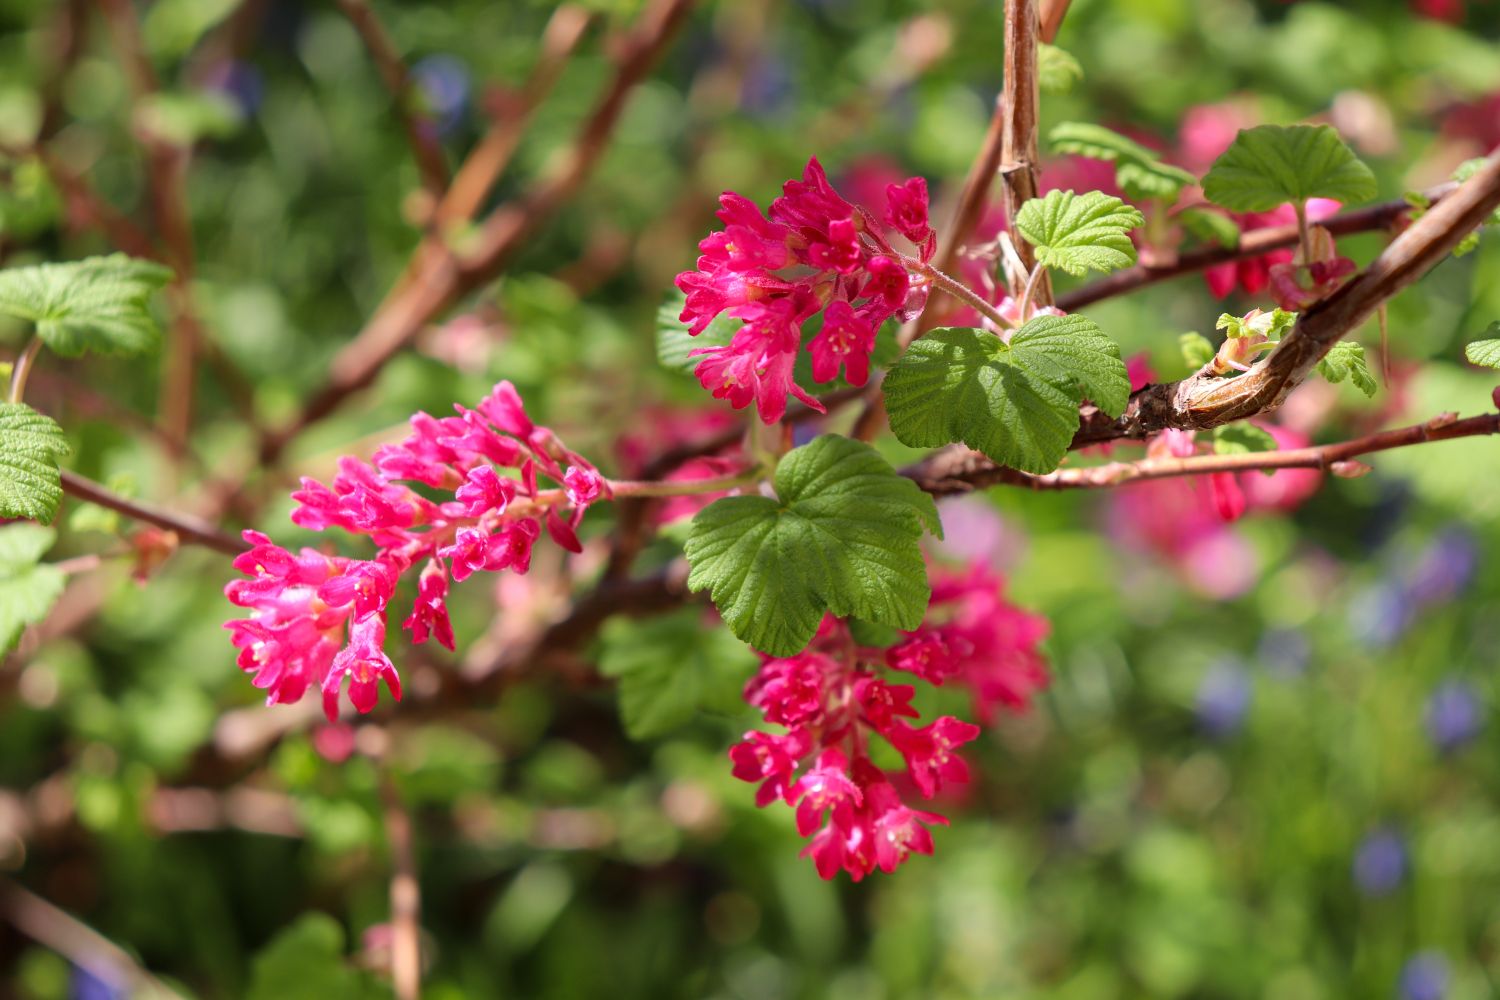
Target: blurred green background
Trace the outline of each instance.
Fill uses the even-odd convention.
[[[1127,496],[994,493],[945,508],[958,557],[991,558],[1008,574],[1012,599],[1049,617],[1053,684],[1030,714],[1005,719],[972,749],[977,777],[931,857],[856,885],[818,880],[785,809],[758,811],[724,755],[747,719],[706,715],[659,741],[634,743],[621,730],[613,693],[584,662],[507,687],[501,700],[437,721],[382,709],[359,748],[384,752],[416,819],[431,997],[1000,998],[1479,998],[1500,995],[1500,733],[1494,723],[1500,451],[1482,438],[1378,456],[1365,479],[1330,479],[1306,502],[1203,528],[1189,548],[1161,543]],[[61,1],[0,0],[0,251],[7,266],[108,251],[104,238],[68,224],[67,205],[29,150],[50,99],[61,109],[46,148],[123,211],[144,203],[147,166],[131,133],[145,126],[195,150],[186,182],[198,252],[194,295],[220,359],[200,372],[198,426],[183,464],[144,431],[158,405],[154,362],[48,359],[29,398],[68,429],[78,471],[160,502],[248,464],[249,423],[285,420],[392,285],[419,234],[418,176],[368,53],[332,2],[156,0],[137,9],[163,93],[134,109],[104,22],[85,3],[80,57],[55,79]],[[62,605],[99,614],[49,623],[0,666],[0,873],[84,920],[189,996],[258,998],[379,996],[389,868],[377,765],[363,754],[332,764],[297,723],[284,739],[233,662],[222,556],[185,549],[142,587],[117,560],[77,578]],[[439,413],[507,377],[574,448],[622,470],[670,431],[694,438],[725,424],[694,382],[654,365],[654,315],[729,187],[764,203],[815,154],[847,190],[916,172],[929,178],[943,220],[986,129],[1002,70],[999,0],[721,0],[700,4],[656,72],[636,90],[610,149],[582,191],[497,279],[385,368],[374,387],[296,442],[289,465],[311,475],[420,408]],[[1332,121],[1378,173],[1383,199],[1442,181],[1455,164],[1500,143],[1500,6],[1490,2],[1251,3],[1246,0],[1075,0],[1057,40],[1086,74],[1070,93],[1043,97],[1043,131],[1060,120],[1095,120],[1174,152],[1190,110],[1219,104],[1252,122]],[[1309,386],[1282,419],[1324,441],[1449,410],[1485,412],[1494,379],[1462,365],[1460,347],[1500,316],[1500,240],[1489,238],[1395,301],[1389,315],[1392,382],[1370,403],[1346,387]],[[455,163],[531,69],[550,3],[437,1],[376,4]],[[637,14],[636,0],[588,0],[597,20],[524,139],[495,197],[521,193],[567,143],[611,72],[602,38]],[[1185,374],[1176,336],[1264,302],[1238,296],[1221,307],[1192,275],[1085,311],[1165,378]],[[461,647],[496,649],[554,607],[566,568],[539,560],[537,583],[463,587],[453,609]],[[128,997],[107,970],[83,968],[0,922],[0,997]],[[125,526],[103,511],[70,503],[53,560],[110,549]],[[252,471],[246,490],[270,495],[254,525],[293,545],[284,491]],[[1363,263],[1382,245],[1372,234],[1339,245]],[[605,633],[617,645],[652,641],[622,620]]]

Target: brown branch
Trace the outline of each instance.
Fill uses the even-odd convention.
[[[1040,16],[1040,37],[1043,42],[1052,43],[1055,39],[1064,18],[1070,5],[1070,0],[1042,0]]]
[[[441,195],[448,185],[448,169],[434,123],[418,110],[410,73],[377,15],[365,0],[337,0],[339,6],[363,41],[392,100],[393,112],[405,133],[425,189],[434,197]]]
[[[337,408],[348,396],[370,384],[386,362],[414,338],[424,325],[462,296],[500,273],[514,255],[581,185],[600,158],[631,92],[650,70],[686,16],[694,0],[655,0],[620,46],[615,75],[557,168],[522,200],[501,206],[484,222],[475,250],[460,259],[450,252],[435,255],[400,291],[387,299],[365,327],[333,360],[328,380],[290,425],[263,436],[259,455],[262,464],[272,464],[299,433]]]
[[[1150,285],[1226,263],[1255,257],[1274,250],[1296,246],[1299,236],[1298,227],[1294,222],[1285,225],[1252,230],[1243,233],[1235,247],[1210,246],[1183,253],[1173,263],[1162,265],[1137,264],[1058,296],[1056,305],[1065,311],[1070,311]],[[1411,210],[1411,204],[1403,199],[1391,201],[1341,213],[1318,224],[1336,236],[1392,228]],[[1454,191],[1458,185],[1448,183],[1423,192],[1429,203],[1436,203]]]
[[[125,950],[61,909],[9,879],[0,880],[0,914],[24,935],[107,981],[124,980],[146,997],[166,997],[182,999],[182,994],[171,988],[140,965]]]
[[[250,548],[247,544],[223,532],[206,522],[194,517],[165,510],[119,496],[100,484],[68,470],[61,470],[62,487],[67,494],[115,511],[133,519],[175,532],[181,542],[200,545],[231,556],[238,555]]]
[[[1429,442],[1500,433],[1500,414],[1485,414],[1460,420],[1448,413],[1423,423],[1386,431],[1335,444],[1261,453],[1150,458],[1135,462],[1118,462],[1086,468],[1063,469],[1041,476],[995,466],[974,453],[961,454],[942,452],[905,471],[925,491],[938,496],[960,493],[995,485],[1013,485],[1041,491],[1087,488],[1110,488],[1133,482],[1225,472],[1302,468],[1337,471],[1337,466],[1362,455]]]
[[[400,1000],[419,1000],[421,992],[421,975],[420,922],[421,900],[413,843],[412,819],[388,770],[382,775],[381,788],[385,829],[392,867],[389,892],[392,933],[392,975],[395,996]],[[388,762],[382,762],[382,768],[389,768]]]
[[[1033,250],[1017,233],[1015,221],[1023,203],[1038,196],[1038,125],[1039,103],[1037,72],[1037,43],[1040,27],[1036,0],[1005,0],[1005,44],[1003,96],[1005,111],[1002,133],[1002,157],[1001,176],[1005,192],[1005,218],[1018,255],[1028,274],[1037,266]],[[1033,295],[1033,302],[1040,306],[1050,305],[1053,300],[1050,277],[1043,273]]]
[[[1369,318],[1376,309],[1444,259],[1463,238],[1481,224],[1500,203],[1500,152],[1497,148],[1473,176],[1398,236],[1365,270],[1326,299],[1309,308],[1269,354],[1244,375],[1225,379],[1200,372],[1180,382],[1149,386],[1135,393],[1121,418],[1114,420],[1093,408],[1087,408],[1072,446],[1076,447],[1121,438],[1140,438],[1164,428],[1207,428],[1251,417],[1279,406],[1292,389],[1299,385],[1334,344]]]

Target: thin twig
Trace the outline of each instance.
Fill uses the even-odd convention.
[[[398,1000],[419,1000],[421,992],[421,897],[414,850],[411,817],[389,772],[389,761],[382,761],[381,793],[384,813],[384,823],[392,868],[389,893],[392,934],[392,971],[394,992]]]
[[[409,71],[375,12],[365,0],[337,0],[338,5],[363,41],[392,100],[393,112],[405,133],[425,189],[436,198],[448,187],[448,170],[435,125],[418,107]]]
[[[43,344],[40,337],[33,336],[27,343],[13,364],[10,376],[7,397],[7,402],[17,404],[22,402],[31,370]]]
[[[1043,42],[1052,43],[1055,39],[1064,18],[1070,5],[1070,0],[1042,0],[1040,12],[1040,37]]]
[[[62,489],[70,495],[120,513],[135,520],[145,522],[176,533],[180,541],[199,545],[233,556],[238,555],[250,548],[247,544],[221,531],[203,520],[187,515],[164,510],[119,496],[100,484],[68,470],[61,470]]]
[[[1135,462],[1118,462],[1086,468],[1064,469],[1040,476],[994,465],[975,453],[941,452],[903,472],[929,493],[940,496],[996,485],[1013,485],[1040,491],[1109,488],[1135,482],[1218,473],[1299,468],[1327,470],[1362,455],[1424,443],[1500,433],[1500,414],[1486,414],[1459,420],[1451,413],[1423,423],[1386,431],[1335,444],[1259,453],[1150,458]]]
[[[184,999],[182,994],[168,986],[145,969],[122,948],[53,904],[9,879],[0,881],[0,913],[21,933],[108,982],[123,980],[145,995]]]
[[[1040,28],[1036,0],[1005,0],[1004,102],[1005,112],[1002,133],[1002,159],[1001,176],[1005,191],[1004,206],[1008,233],[1016,234],[1015,220],[1023,204],[1038,195],[1038,130],[1039,98],[1037,72],[1037,45]],[[1043,275],[1034,294],[1034,301],[1041,306],[1052,305],[1053,299],[1050,277]],[[1015,244],[1026,274],[1030,273],[1036,262],[1033,250],[1024,240],[1016,239]]]
[[[1243,233],[1234,247],[1212,245],[1181,254],[1172,263],[1165,265],[1136,264],[1057,297],[1057,306],[1065,311],[1075,311],[1087,305],[1133,291],[1142,287],[1226,263],[1260,256],[1268,252],[1296,245],[1299,237],[1298,226],[1292,224],[1256,229]],[[1387,229],[1397,224],[1412,207],[1404,198],[1341,213],[1318,224],[1335,236]],[[1450,182],[1423,192],[1430,203],[1436,203],[1453,192],[1458,186]]]

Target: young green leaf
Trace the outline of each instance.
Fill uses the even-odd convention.
[[[1042,43],[1037,46],[1037,83],[1043,93],[1058,96],[1067,94],[1084,75],[1082,67],[1072,55],[1055,45]]]
[[[1086,317],[1075,315],[1035,317],[1014,334],[1009,345],[986,331],[961,328],[938,329],[914,343],[887,375],[883,390],[893,432],[903,443],[916,447],[934,447],[960,440],[1001,464],[1037,474],[1053,471],[1066,453],[1079,424],[1078,407],[1086,396],[1112,417],[1120,415],[1129,399],[1129,378],[1118,348]]]
[[[1201,240],[1218,244],[1227,248],[1234,248],[1238,246],[1240,235],[1239,227],[1232,219],[1222,213],[1200,206],[1193,206],[1180,211],[1176,217],[1191,234]]]
[[[1342,383],[1346,378],[1367,397],[1373,397],[1378,386],[1368,367],[1363,345],[1340,340],[1318,364],[1317,371],[1332,384]]]
[[[834,435],[825,435],[781,458],[773,479],[777,500],[762,496],[727,497],[714,502],[696,516],[685,547],[691,570],[687,586],[693,591],[708,589],[724,620],[740,639],[773,656],[791,656],[806,647],[826,611],[912,630],[925,614],[930,591],[918,542],[924,530],[941,534],[934,501],[911,481],[899,475],[869,445]]]
[[[1500,369],[1500,320],[1490,324],[1485,332],[1490,338],[1469,343],[1465,348],[1465,357],[1470,363],[1485,367]]]
[[[681,727],[704,711],[728,714],[744,706],[739,692],[757,664],[756,657],[725,628],[706,626],[702,611],[691,609],[666,616],[636,621],[620,615],[610,619],[600,633],[599,673],[617,679],[620,712],[626,732],[636,740],[654,739]]]
[[[1036,250],[1036,259],[1045,266],[1058,268],[1078,277],[1090,269],[1103,272],[1128,266],[1135,261],[1135,251],[1127,233],[1144,222],[1142,214],[1119,199],[1096,191],[1079,195],[1071,191],[1053,191],[1043,197],[1025,202],[1017,216],[1016,225],[1019,232]]]
[[[1215,162],[1203,182],[1204,194],[1210,201],[1238,212],[1266,212],[1288,202],[1300,203],[1311,197],[1324,197],[1351,204],[1369,200],[1376,192],[1375,178],[1369,168],[1358,159],[1330,125],[1298,125],[1289,127],[1266,125],[1240,131],[1228,149]]]
[[[1278,341],[1281,335],[1295,325],[1298,314],[1277,308],[1269,312],[1255,310],[1243,317],[1227,313],[1222,313],[1216,322],[1215,329],[1225,331],[1228,338],[1236,338],[1254,335],[1262,335],[1272,342]]]
[[[389,985],[379,986],[371,974],[356,968],[345,956],[345,935],[341,923],[324,913],[311,912],[303,914],[276,934],[251,962],[249,983],[244,995],[249,1000],[286,1000],[290,998],[318,998],[322,1000],[371,1000],[392,995]]]
[[[702,358],[689,356],[691,351],[702,348],[727,345],[742,325],[741,321],[722,315],[715,318],[697,337],[689,334],[687,325],[678,318],[683,308],[684,298],[680,294],[669,298],[658,308],[657,319],[656,352],[658,361],[664,368],[690,376]]]
[[[75,357],[88,351],[122,355],[140,354],[155,349],[161,334],[148,310],[148,298],[171,278],[170,270],[158,264],[117,254],[70,263],[38,265],[0,270],[0,312],[34,323],[37,335],[57,354]]]
[[[65,575],[54,567],[39,563],[40,558],[53,544],[56,534],[50,529],[26,522],[0,526],[0,657],[14,647],[25,626],[42,622],[62,591],[65,583]]]
[[[1215,454],[1229,455],[1259,453],[1276,450],[1278,446],[1275,438],[1267,431],[1246,423],[1237,423],[1216,427],[1213,434],[1213,449]]]
[[[23,404],[0,402],[0,517],[28,519],[48,523],[53,519],[62,495],[57,461],[71,452],[61,428],[52,420]]]
[[[1197,332],[1188,332],[1179,335],[1179,346],[1185,363],[1190,370],[1197,371],[1212,361],[1216,353],[1213,343]]]
[[[1116,163],[1116,181],[1129,197],[1136,200],[1155,198],[1173,199],[1183,187],[1196,183],[1194,175],[1184,169],[1162,162],[1152,150],[1103,126],[1080,122],[1064,122],[1055,127],[1049,135],[1049,142],[1053,150]]]

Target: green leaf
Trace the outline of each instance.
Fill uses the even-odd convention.
[[[1196,177],[1184,169],[1162,162],[1152,150],[1103,126],[1080,122],[1064,122],[1055,127],[1049,135],[1049,142],[1053,150],[1116,163],[1116,180],[1129,197],[1135,200],[1155,198],[1172,199],[1186,186],[1196,183]]]
[[[1222,313],[1216,322],[1215,330],[1224,330],[1230,339],[1256,335],[1262,335],[1272,342],[1278,341],[1281,335],[1295,325],[1298,314],[1277,308],[1269,312],[1255,310],[1243,317],[1227,313]]]
[[[1298,125],[1289,127],[1266,125],[1240,131],[1228,149],[1215,162],[1203,182],[1204,194],[1209,200],[1231,210],[1243,212],[1267,212],[1285,203],[1300,203],[1311,197],[1325,197],[1349,204],[1366,201],[1376,194],[1375,178],[1369,168],[1358,159],[1330,125]]]
[[[678,318],[685,303],[682,295],[668,298],[658,310],[656,348],[658,362],[665,368],[690,376],[702,358],[688,356],[691,351],[702,348],[727,345],[742,325],[741,321],[722,315],[717,317],[696,337],[689,334],[687,325]]]
[[[601,632],[598,659],[600,674],[617,679],[620,711],[626,732],[635,740],[654,739],[681,727],[704,712],[727,714],[744,705],[739,692],[757,664],[757,657],[726,629],[706,624],[702,610],[690,609],[671,615],[639,621],[621,616],[610,618]]]
[[[736,636],[772,656],[792,656],[807,646],[826,611],[907,629],[917,628],[925,614],[930,591],[918,542],[924,530],[941,534],[935,502],[911,481],[899,475],[869,445],[834,435],[825,435],[781,458],[772,481],[778,500],[763,496],[727,497],[714,502],[696,516],[685,549],[691,568],[688,585],[691,591],[710,590],[713,601]]]
[[[1084,71],[1079,63],[1071,54],[1055,45],[1040,43],[1037,48],[1037,80],[1039,88],[1044,93],[1056,96],[1064,95],[1071,91],[1074,85],[1084,77]]]
[[[62,497],[58,460],[70,453],[70,449],[59,425],[25,404],[0,402],[0,517],[29,519],[49,524],[53,518]]]
[[[998,463],[1028,472],[1047,473],[1058,467],[1079,425],[1078,407],[1086,396],[1112,417],[1120,415],[1129,399],[1129,378],[1118,348],[1089,319],[1076,314],[1062,317],[1042,316],[1032,319],[1013,335],[1010,344],[985,331],[962,328],[939,329],[914,342],[885,378],[883,390],[893,432],[901,442],[916,447],[933,447],[960,441],[980,451]]]
[[[117,254],[70,263],[37,265],[0,271],[0,312],[35,323],[37,335],[57,354],[76,357],[88,351],[125,356],[155,350],[161,335],[147,308],[149,297],[172,277],[170,270],[158,264]]]
[[[1500,320],[1490,324],[1485,333],[1492,338],[1473,342],[1465,346],[1465,357],[1470,363],[1486,367],[1500,369],[1500,339],[1494,339],[1500,337]]]
[[[1200,206],[1195,206],[1184,209],[1176,217],[1192,235],[1203,241],[1216,243],[1227,248],[1235,248],[1239,245],[1240,233],[1238,225],[1230,218],[1222,213]]]
[[[1212,342],[1197,332],[1189,332],[1179,335],[1179,346],[1185,363],[1189,369],[1195,371],[1210,363],[1216,354],[1216,350]]]
[[[1213,434],[1213,449],[1215,454],[1226,455],[1259,453],[1276,450],[1278,446],[1275,438],[1269,432],[1250,424],[1238,423],[1217,427]]]
[[[1070,191],[1052,191],[1044,197],[1026,202],[1018,213],[1016,225],[1021,235],[1035,248],[1037,260],[1046,266],[1058,268],[1078,277],[1090,269],[1103,272],[1128,266],[1135,261],[1135,249],[1126,233],[1143,223],[1142,213],[1118,199],[1096,191],[1080,195]]]
[[[0,657],[12,649],[26,626],[43,621],[65,586],[65,575],[56,568],[38,563],[41,557],[55,542],[55,533],[50,529],[26,522],[0,526]]]
[[[195,91],[184,93],[158,93],[147,96],[136,107],[136,124],[155,138],[175,146],[190,147],[204,139],[224,139],[233,135],[243,123],[243,114],[233,97],[219,91]]]
[[[1363,345],[1340,340],[1318,364],[1317,370],[1328,382],[1336,384],[1348,379],[1367,397],[1373,397],[1377,388],[1377,384],[1368,367]]]
[[[369,976],[353,968],[344,955],[345,936],[342,925],[321,911],[302,914],[294,923],[278,933],[253,960],[247,1000],[364,1000],[390,996],[389,988],[379,988]]]

